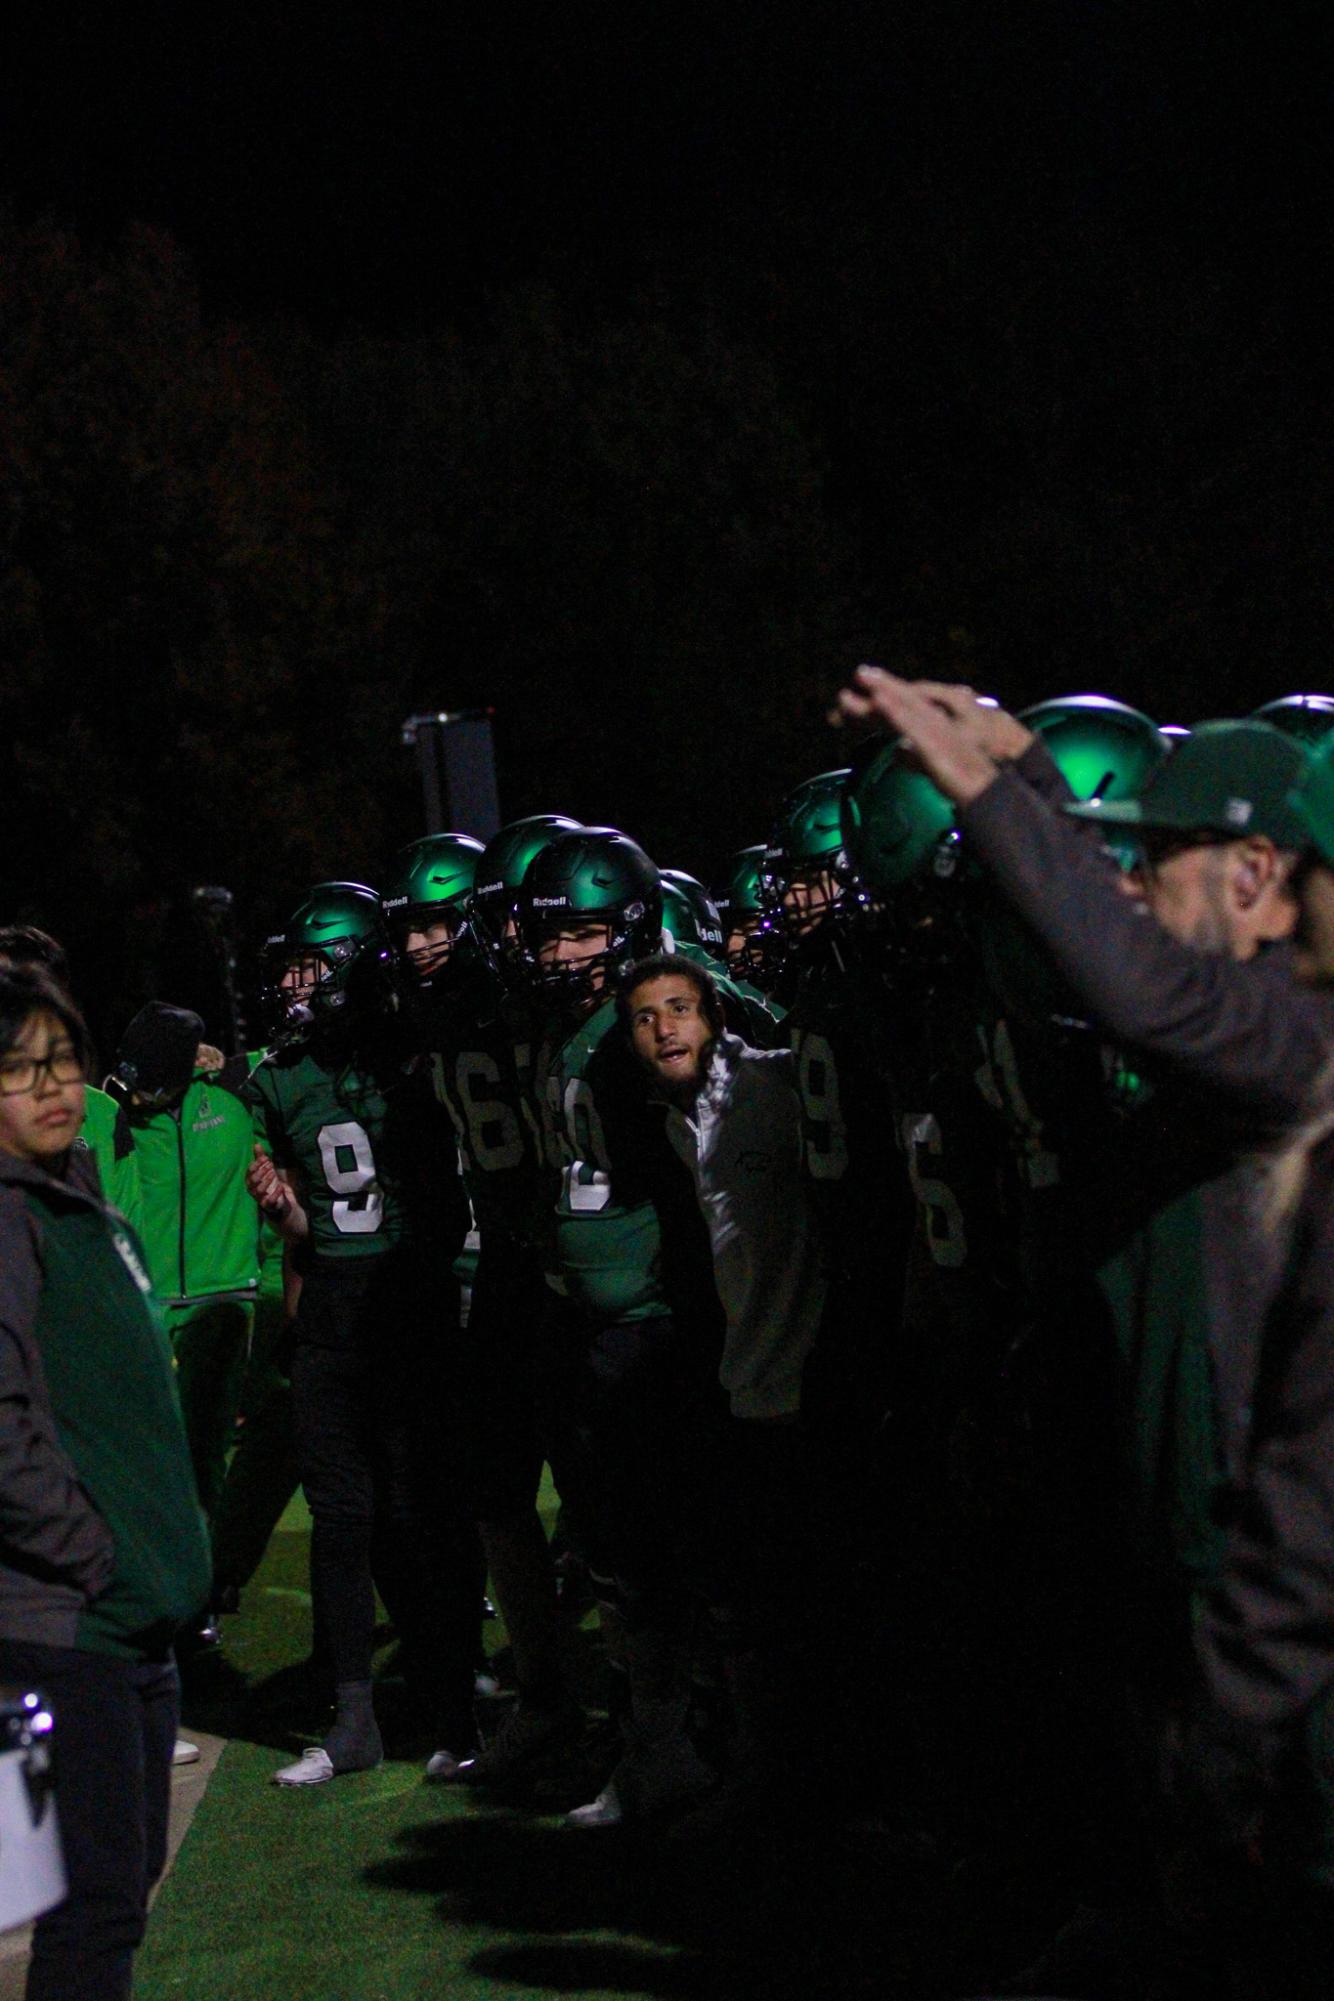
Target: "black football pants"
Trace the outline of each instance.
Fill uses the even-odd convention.
[[[311,1572],[316,1628],[337,1684],[370,1680],[376,1587],[402,1641],[404,1668],[441,1742],[468,1741],[474,1668],[480,1649],[481,1563],[477,1534],[465,1501],[461,1456],[452,1437],[459,1418],[446,1361],[457,1348],[457,1291],[454,1281],[411,1253],[392,1252],[349,1261],[347,1269],[317,1266],[303,1284],[291,1378],[299,1467],[312,1519]]]

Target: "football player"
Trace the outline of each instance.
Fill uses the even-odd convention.
[[[761,882],[766,850],[763,843],[743,848],[733,856],[725,878],[720,882],[715,898],[724,933],[726,966],[733,976],[769,993],[775,981],[782,958],[765,915]]]
[[[878,990],[858,955],[857,917],[841,817],[847,772],[839,769],[807,781],[782,802],[765,854],[761,887],[767,919],[784,948],[785,1038],[795,1057],[805,1168],[824,1241],[830,1288],[824,1329],[808,1370],[808,1415],[814,1420],[816,1399],[827,1399],[835,1432],[851,1424],[864,1439],[886,1409],[892,1340],[902,1288],[908,1205],[902,1166],[894,1150],[892,1109],[876,1044],[879,1030]]]
[[[594,1575],[614,1582],[624,1623],[631,1706],[624,1754],[599,1797],[569,1816],[573,1827],[605,1827],[675,1803],[707,1787],[712,1778],[687,1733],[689,1629],[679,1551],[682,1507],[690,1490],[689,1450],[699,1398],[718,1395],[713,1379],[721,1349],[721,1314],[708,1277],[710,1327],[703,1312],[673,1296],[668,1269],[683,1269],[664,1243],[679,1226],[708,1274],[711,1267],[690,1185],[646,1106],[637,1064],[618,1023],[616,985],[623,968],[662,946],[662,897],[659,873],[642,849],[617,830],[599,828],[561,834],[534,857],[518,898],[518,934],[536,994],[553,1022],[538,1052],[533,1089],[549,1162],[560,1178],[549,1247],[548,1280],[562,1302],[560,1339],[574,1363],[569,1386],[573,1424],[582,1441],[576,1509]]]
[[[448,1776],[493,1786],[519,1779],[582,1731],[584,1713],[566,1689],[562,1665],[555,1574],[536,1503],[544,1461],[561,1462],[543,1382],[542,1324],[547,1295],[541,1259],[557,1178],[545,1160],[528,1096],[535,1028],[531,1007],[515,972],[513,905],[525,869],[545,844],[578,824],[557,815],[539,815],[506,826],[466,865],[471,887],[460,896],[462,871],[452,878],[449,956],[424,962],[415,939],[425,939],[430,911],[418,908],[421,925],[402,936],[400,949],[409,979],[421,982],[418,1038],[427,1050],[435,1093],[453,1120],[479,1244],[462,1351],[469,1496],[480,1530],[492,1589],[509,1638],[519,1699],[486,1749]]]
[[[247,1185],[304,1268],[291,1377],[299,1465],[312,1520],[311,1571],[315,1620],[334,1672],[336,1715],[323,1742],[274,1775],[286,1787],[315,1784],[377,1764],[383,1752],[371,1692],[374,1589],[378,1588],[402,1639],[405,1668],[428,1708],[438,1747],[428,1770],[454,1766],[474,1748],[472,1689],[480,1632],[479,1563],[460,1497],[450,1491],[458,1456],[441,1440],[454,1409],[443,1365],[457,1337],[457,1292],[451,1269],[466,1227],[452,1135],[405,1053],[401,1030],[385,1004],[390,953],[376,893],[362,884],[322,883],[299,905],[269,961],[279,961],[277,997],[288,1032],[251,1078],[258,1135]]]
[[[462,833],[444,832],[424,836],[403,848],[390,864],[381,903],[382,912],[401,965],[416,990],[428,990],[439,973],[448,966],[457,946],[467,933],[467,913],[483,843]]]
[[[972,1802],[976,1776],[970,1720],[988,1683],[978,1681],[972,1607],[980,1584],[969,1413],[983,1406],[1007,1340],[1009,1247],[999,1188],[1003,1151],[997,1119],[977,1089],[973,999],[976,971],[960,922],[958,858],[949,803],[924,779],[907,769],[894,744],[871,743],[857,760],[841,801],[845,868],[855,893],[854,978],[844,991],[844,1048],[860,1033],[860,1064],[875,1065],[881,1141],[878,1212],[865,1202],[869,1184],[860,1176],[835,1214],[846,1239],[860,1229],[881,1264],[879,1281],[843,1282],[853,1332],[871,1330],[876,1340],[863,1365],[876,1389],[875,1412],[888,1415],[870,1453],[875,1500],[866,1537],[866,1558],[876,1582],[866,1640],[873,1665],[864,1680],[894,1692],[887,1714],[883,1700],[865,1718],[869,1753],[937,1834],[965,1852],[973,1847]],[[850,1246],[845,1256],[851,1275],[866,1269]],[[860,1110],[868,1086],[842,1095]]]
[[[1105,1580],[1118,1560],[1115,1515],[1107,1499],[1115,1488],[1112,1362],[1089,1286],[1085,1249],[1090,1177],[1117,1148],[1119,1130],[1145,1093],[1137,1071],[1104,1035],[982,871],[967,867],[964,918],[983,976],[975,985],[976,1082],[1000,1121],[1005,1146],[1004,1215],[1014,1291],[1007,1312],[1009,1346],[977,1420],[988,1467],[988,1505],[975,1533],[982,1559],[977,1603],[986,1605],[987,1734],[1008,1753],[991,1757],[991,1838],[1019,1860],[1013,1833],[1016,1805],[1029,1835],[1022,1867],[1034,1881],[1082,1869],[1090,1885],[1102,1868],[1109,1834],[1128,1813],[1117,1718],[1120,1692],[1110,1668],[1118,1635]],[[1170,742],[1142,712],[1092,693],[1045,701],[1025,714],[1073,797],[1125,798],[1133,794],[1168,755]],[[1091,1786],[1078,1796],[1067,1785],[1072,1765],[1090,1774]]]

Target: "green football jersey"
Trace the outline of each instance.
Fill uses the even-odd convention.
[[[531,1099],[534,1029],[523,1011],[507,1006],[495,980],[481,966],[470,969],[467,979],[428,1008],[424,1031],[435,1095],[448,1112],[457,1136],[463,1175],[481,1245],[540,1242],[555,1195],[555,1173],[548,1167]]]
[[[878,996],[867,993],[857,978],[834,963],[822,962],[807,967],[783,1021],[783,1036],[794,1054],[805,1174],[812,1206],[819,1221],[829,1273],[851,1280],[882,1299],[886,1318],[896,1315],[912,1218],[912,1201],[903,1159],[895,1144],[895,1105],[884,1074],[882,1044],[887,1031]]]
[[[559,1174],[549,1269],[549,1281],[599,1325],[656,1316],[670,1311],[664,1288],[661,1235],[656,1208],[650,1194],[643,1147],[650,1129],[640,1070],[618,1026],[615,1001],[607,1001],[562,1039],[550,1038],[538,1050],[533,1087],[548,1165]]]
[[[317,1258],[341,1260],[379,1255],[406,1240],[439,1239],[451,1261],[461,1242],[459,1182],[450,1144],[442,1148],[444,1122],[421,1082],[391,1060],[371,1063],[362,1057],[342,1063],[305,1043],[273,1052],[251,1075],[249,1087],[255,1109],[255,1133],[280,1167],[295,1170],[310,1226],[310,1249]]]
[[[894,1121],[912,1194],[913,1218],[903,1298],[904,1355],[929,1372],[935,1395],[964,1404],[991,1383],[1015,1333],[1014,1223],[1009,1201],[1009,1156],[1004,1125],[978,1083],[982,1051],[977,1039],[974,992],[965,969],[938,983],[902,979],[886,995],[887,1013],[882,1052],[894,1110]]]

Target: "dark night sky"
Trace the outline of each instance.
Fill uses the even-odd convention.
[[[24,215],[47,209],[95,239],[137,218],[164,226],[190,254],[212,311],[252,319],[289,313],[327,333],[354,326],[389,335],[446,322],[464,325],[495,290],[537,278],[570,297],[615,302],[646,282],[729,297],[737,323],[761,319],[787,394],[813,417],[830,453],[831,491],[855,530],[879,531],[874,454],[886,448],[857,365],[848,367],[820,302],[838,295],[845,342],[864,358],[904,301],[997,275],[1047,288],[1034,325],[1053,346],[1085,338],[1066,389],[1078,402],[1090,323],[1118,305],[1097,297],[1100,263],[1110,292],[1185,264],[1204,269],[1217,298],[1219,344],[1290,338],[1300,297],[1319,288],[1327,263],[1329,12],[1319,5],[1276,5],[1231,22],[1218,7],[1038,0],[1008,7],[946,0],[814,9],[781,26],[762,8],[569,6],[544,16],[516,6],[180,7],[158,0],[129,11],[55,6],[20,42],[4,176]],[[952,362],[984,382],[994,363],[983,340],[976,355]],[[1110,428],[1135,419],[1130,408],[1097,413]]]
[[[819,268],[807,226],[880,221],[929,185],[952,212],[1058,252],[1065,232],[1110,225],[1155,241],[1210,241],[1225,265],[1268,247],[1271,277],[1316,209],[1314,148],[1325,125],[1326,12],[1318,6],[1259,9],[1238,28],[1216,7],[1086,4],[859,6],[816,10],[780,28],[768,9],[567,7],[535,20],[530,8],[226,6],[189,11],[160,2],[131,10],[55,7],[19,41],[5,177],[25,207],[48,205],[90,230],[138,217],[165,225],[191,252],[215,302],[247,313],[282,310],[396,326],[420,311],[465,311],[481,286],[544,271],[615,285],[706,247],[733,256],[784,233]]]
[[[882,530],[875,457],[888,448],[864,362],[905,301],[971,284],[975,303],[989,272],[1045,290],[1024,339],[1084,345],[1066,366],[1065,395],[1081,403],[1093,323],[1114,317],[1128,287],[1189,264],[1216,296],[1219,346],[1292,340],[1301,297],[1318,293],[1328,264],[1329,11],[1318,4],[1277,5],[1232,22],[1218,7],[1040,0],[1005,7],[948,0],[813,9],[784,26],[762,8],[570,6],[543,16],[526,7],[351,6],[340,10],[234,4],[188,11],[159,0],[130,11],[56,6],[20,38],[3,173],[22,215],[49,210],[94,240],[137,218],[165,227],[190,255],[212,311],[253,320],[288,313],[327,333],[357,326],[386,335],[468,320],[497,289],[537,278],[569,297],[615,302],[648,282],[724,296],[739,324],[756,319],[795,408],[810,411],[828,451],[832,495],[856,534]],[[979,384],[1003,410],[988,334],[950,367]],[[1113,387],[1091,420],[1112,432],[1136,418]],[[821,316],[837,295],[842,328]]]
[[[811,690],[838,675],[850,646],[968,672],[1012,702],[1092,683],[1178,720],[1252,704],[1299,683],[1327,683],[1334,496],[1322,301],[1329,273],[1330,16],[1325,4],[1276,5],[1233,21],[1215,5],[1060,0],[824,6],[779,25],[773,8],[573,5],[535,17],[529,7],[176,5],[157,0],[130,10],[54,4],[8,37],[0,191],[21,223],[49,217],[96,249],[139,220],[165,230],[190,260],[208,314],[285,340],[300,326],[331,353],[359,332],[385,346],[460,336],[484,352],[496,302],[540,285],[557,301],[562,340],[663,315],[690,367],[689,328],[717,319],[751,386],[772,370],[768,416],[810,440],[836,570],[805,696],[808,734],[757,746],[751,771],[718,786],[718,825],[682,824],[670,783],[607,759],[595,729],[556,769],[588,763],[588,799],[551,793],[552,757],[502,740],[506,810],[564,807],[622,821],[690,866],[758,831],[764,802],[829,757]],[[712,584],[690,569],[678,591],[735,628],[713,648],[678,622],[702,676],[745,663],[748,617],[762,628],[765,602],[731,604],[725,565]],[[474,605],[458,616],[452,658],[486,664],[493,634]],[[625,607],[584,714],[619,699]],[[589,675],[539,631],[530,652],[542,672]],[[523,586],[548,614],[561,602],[536,570]],[[529,736],[557,740],[563,693]],[[366,491],[386,475],[363,434]],[[454,617],[447,574],[434,616]],[[683,683],[683,712],[709,706]]]

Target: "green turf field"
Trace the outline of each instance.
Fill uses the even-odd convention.
[[[269,1784],[271,1772],[319,1734],[320,1715],[303,1696],[300,1669],[309,1645],[306,1517],[293,1503],[237,1618],[227,1621],[227,1666],[187,1696],[185,1717],[230,1739],[156,1907],[135,1979],[137,2001],[232,2001],[255,1995],[294,2001],[416,2001],[416,1997],[681,1997],[916,1997],[944,1991],[926,1972],[942,1955],[939,1895],[874,1836],[810,1828],[803,1840],[751,1837],[699,1847],[566,1832],[555,1817],[487,1806],[461,1789],[421,1784],[422,1752],[315,1789],[286,1791]]]

